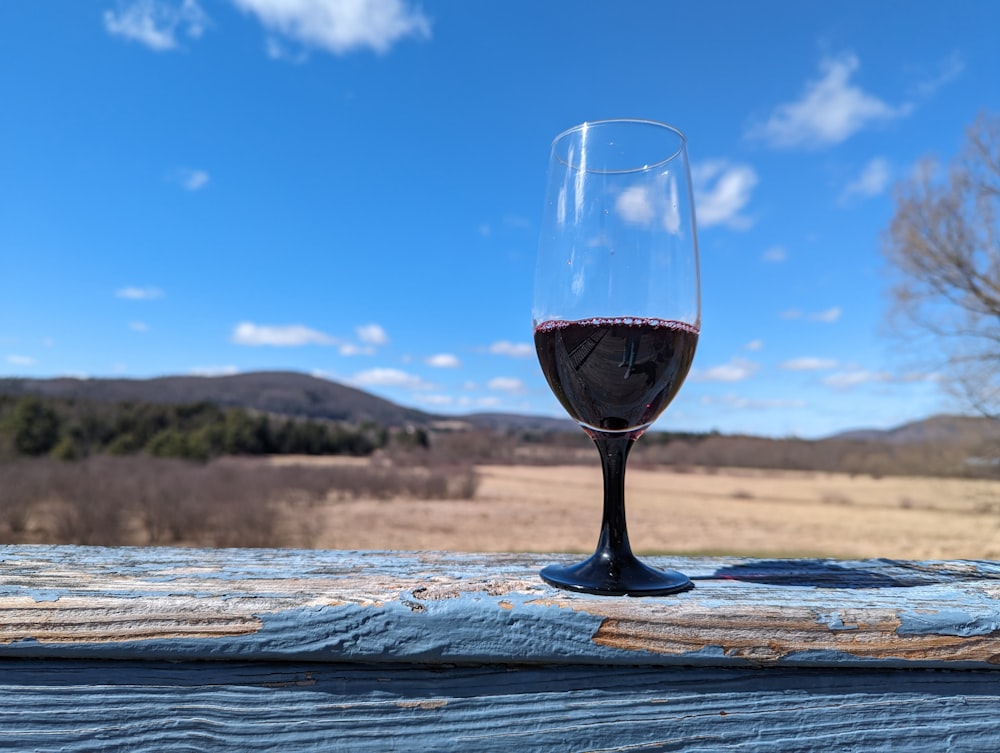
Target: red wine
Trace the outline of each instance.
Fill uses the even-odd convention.
[[[588,431],[609,432],[642,431],[658,417],[680,389],[693,361],[699,332],[696,327],[680,322],[656,319],[617,317],[571,321],[557,320],[547,321],[537,326],[534,335],[536,349],[542,370],[552,390],[568,413]]]

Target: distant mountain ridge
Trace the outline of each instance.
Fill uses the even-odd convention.
[[[358,424],[368,422],[390,426],[406,426],[463,425],[495,430],[529,430],[540,431],[575,428],[569,419],[498,413],[483,413],[460,416],[443,416],[405,407],[347,385],[297,372],[267,371],[218,376],[168,376],[144,379],[110,378],[85,379],[64,377],[47,379],[0,378],[0,395],[36,395],[44,397],[104,402],[192,403],[207,402],[223,407],[240,407],[269,413]]]
[[[501,431],[555,431],[576,429],[570,419],[502,413],[479,413],[456,416],[445,416],[408,408],[347,385],[297,372],[281,371],[263,371],[220,376],[168,376],[144,379],[106,378],[83,379],[63,377],[50,379],[0,378],[0,395],[37,395],[46,397],[107,402],[139,401],[153,403],[186,403],[209,402],[222,407],[241,407],[269,413],[358,424],[366,421],[389,426],[415,425],[429,427],[436,425],[465,426]],[[827,440],[871,441],[896,445],[931,443],[968,446],[980,442],[1000,439],[1000,422],[973,416],[940,415],[888,429],[862,429],[843,432],[823,438]]]
[[[839,433],[827,438],[842,440],[875,441],[896,445],[927,443],[933,443],[968,446],[979,442],[1000,439],[1000,422],[985,417],[956,415],[939,415],[884,430],[873,429],[853,430]]]
[[[363,391],[335,382],[296,372],[253,372],[221,376],[171,376],[143,379],[103,378],[95,379],[62,378],[44,379],[0,378],[0,393],[17,396],[31,394],[46,397],[108,402],[190,403],[209,402],[222,407],[242,407],[271,413],[357,423],[368,421],[386,425],[429,424],[435,417],[415,409],[406,408]]]

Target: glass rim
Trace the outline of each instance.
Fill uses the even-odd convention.
[[[556,159],[571,169],[598,174],[625,174],[646,171],[666,164],[680,157],[685,152],[687,140],[685,134],[678,128],[667,123],[650,119],[636,118],[610,118],[583,122],[562,131],[555,136],[551,143],[551,150]],[[629,168],[617,169],[599,169],[589,168],[585,165],[576,164],[572,161],[556,153],[556,145],[570,136],[594,127],[625,124],[650,126],[672,133],[678,140],[677,146],[668,156],[655,162]]]

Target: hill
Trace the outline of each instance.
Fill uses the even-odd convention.
[[[136,402],[173,404],[207,402],[223,407],[239,407],[276,414],[353,423],[371,422],[388,426],[429,425],[436,417],[411,408],[406,408],[363,391],[339,383],[294,372],[252,372],[233,375],[208,377],[192,376],[173,376],[145,379],[88,379],[66,378],[42,379],[0,379],[0,393],[15,396],[28,395],[109,403]]]
[[[97,379],[61,378],[44,379],[0,378],[0,395],[19,397],[25,395],[106,403],[139,402],[159,404],[174,404],[208,402],[223,408],[238,407],[262,412],[303,418],[339,421],[356,425],[367,422],[390,427],[414,426],[449,428],[473,428],[491,431],[528,431],[545,432],[577,430],[569,419],[501,413],[479,413],[456,417],[437,415],[402,406],[358,389],[332,381],[296,372],[274,371],[209,377],[195,376],[170,376],[146,379],[104,378]]]
[[[337,421],[358,426],[366,423],[389,428],[415,426],[436,432],[438,449],[455,456],[482,462],[559,462],[583,453],[584,462],[590,462],[589,443],[569,419],[499,413],[442,416],[404,407],[353,387],[296,372],[254,372],[227,376],[175,376],[146,379],[0,379],[0,395],[20,396],[27,395],[92,402],[174,404],[210,403],[221,408],[238,408],[302,419]],[[854,430],[815,440],[780,439],[712,433],[683,435],[669,432],[653,432],[637,446],[636,461],[659,464],[827,470],[867,473],[909,473],[955,475],[993,473],[1000,443],[1000,422],[978,417],[941,415],[883,430]]]
[[[978,416],[939,415],[884,430],[867,429],[841,432],[828,439],[845,440],[872,441],[897,445],[931,443],[968,446],[993,440],[1000,439],[1000,422]]]

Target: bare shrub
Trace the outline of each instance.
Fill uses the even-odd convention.
[[[204,467],[190,461],[142,456],[129,459],[127,472],[133,474],[134,480],[132,503],[145,531],[148,544],[180,544],[197,539],[205,530],[209,522],[209,508],[199,491],[199,483]]]
[[[0,522],[6,524],[9,534],[13,535],[11,539],[16,540],[26,531],[32,507],[42,494],[46,485],[46,461],[37,459],[20,459],[0,464]]]
[[[90,545],[163,544],[226,547],[269,547],[313,545],[321,532],[313,507],[334,499],[365,498],[472,499],[480,481],[472,465],[423,463],[400,467],[390,462],[379,463],[315,465],[274,465],[254,459],[224,458],[206,464],[140,455],[123,457],[95,456],[74,463],[47,458],[23,459],[0,464],[0,535],[11,541],[34,541]],[[33,515],[39,521],[30,532],[26,530]]]
[[[217,547],[272,547],[281,545],[282,539],[278,527],[279,510],[273,499],[273,489],[270,483],[270,469],[265,466],[238,467],[231,464],[213,463],[203,468],[198,489],[198,496],[209,510],[207,525],[202,533],[208,539],[204,543]]]
[[[87,545],[116,545],[125,543],[125,508],[133,492],[131,477],[119,472],[120,458],[95,457],[81,463],[50,461],[50,483],[56,502],[53,508],[54,533],[60,543]]]

